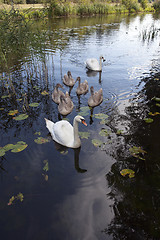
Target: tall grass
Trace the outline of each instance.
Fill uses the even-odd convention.
[[[105,14],[116,13],[120,13],[129,12],[125,6],[126,5],[114,4],[110,4],[106,2],[94,1],[92,2],[88,0],[85,0],[77,3],[65,2],[61,3],[55,0],[53,0],[51,3],[49,10],[49,15],[52,16],[60,16],[79,15],[79,16],[86,15]]]

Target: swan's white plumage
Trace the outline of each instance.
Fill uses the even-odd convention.
[[[86,60],[86,66],[89,70],[96,71],[102,71],[102,60],[105,61],[103,57],[101,55],[100,58],[99,63],[98,60],[94,58],[90,58]]]
[[[80,147],[81,143],[81,142],[78,135],[78,122],[82,122],[83,124],[84,118],[82,117],[77,115],[74,119],[73,127],[67,120],[62,120],[55,123],[47,119],[45,119],[47,128],[51,134],[53,139],[54,140],[60,144],[67,147],[76,148]]]

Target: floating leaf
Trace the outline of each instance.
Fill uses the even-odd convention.
[[[39,103],[33,102],[35,103],[30,103],[29,106],[32,107],[38,107],[39,105]]]
[[[34,89],[39,90],[41,89],[37,86],[33,86]]]
[[[41,132],[36,132],[33,134],[37,135],[41,135]]]
[[[48,175],[46,174],[42,174],[42,176],[44,176],[45,181],[48,181]]]
[[[98,119],[107,119],[109,116],[107,114],[99,113],[97,114],[95,114],[94,117]]]
[[[117,133],[115,134],[119,135],[123,134],[123,130],[117,130]]]
[[[16,100],[19,101],[19,102],[23,100],[22,98]]]
[[[20,200],[22,202],[24,199],[24,197],[22,193],[18,193],[20,194],[17,194],[17,196],[13,196],[9,199],[8,206],[13,204],[13,201],[18,200]]]
[[[43,170],[47,172],[49,169],[48,160],[45,160],[43,161],[45,165],[44,164]]]
[[[14,148],[14,144],[8,144],[6,145],[2,148],[6,151],[8,151]]]
[[[132,155],[133,156],[142,160],[146,160],[138,155],[138,154],[142,154],[145,155],[143,154],[148,153],[140,147],[133,146],[133,147],[129,149],[129,150]]]
[[[1,96],[2,99],[9,98],[11,97],[10,93],[9,95],[5,95]]]
[[[67,155],[68,154],[68,150],[63,150],[59,152],[63,155]]]
[[[95,147],[99,147],[103,144],[101,140],[96,139],[92,139],[92,143]]]
[[[45,90],[42,92],[40,93],[45,96],[45,95],[49,95],[49,93]]]
[[[120,171],[120,174],[125,177],[127,175],[129,175],[129,178],[133,178],[135,176],[135,172],[133,170],[129,169],[124,169]]]
[[[103,129],[99,132],[100,136],[104,136],[104,137],[109,135],[110,133],[110,131],[109,133],[107,129]]]
[[[160,104],[158,103],[156,103],[156,106],[160,107]]]
[[[81,107],[80,109],[80,113],[79,111],[78,115],[85,116],[89,115],[90,108],[87,106],[85,107]]]
[[[156,113],[149,112],[148,115],[155,116],[160,114],[159,112],[154,112]]]
[[[15,117],[12,118],[16,120],[18,121],[21,120],[24,120],[29,117],[28,116],[27,114],[21,114]]]
[[[159,102],[160,102],[160,98],[158,97],[154,97],[151,99]]]
[[[102,119],[100,122],[100,124],[108,124],[109,120],[105,119]]]
[[[1,157],[5,155],[5,150],[2,148],[0,148],[0,157]]]
[[[15,197],[13,196],[9,199],[8,206],[11,205],[12,205],[12,204],[15,199]]]
[[[79,135],[83,140],[84,138],[87,139],[90,137],[90,133],[88,132],[79,132]]]
[[[23,151],[28,145],[24,142],[23,141],[19,141],[18,143],[17,141],[17,145],[16,143],[11,151],[12,152],[16,153],[19,152]]]
[[[89,111],[91,109],[87,106],[83,107],[82,107],[79,109],[83,112]]]
[[[49,142],[49,140],[47,138],[39,137],[38,138],[34,140],[37,144],[41,144]]]
[[[4,110],[4,108],[0,108],[0,111]]]
[[[159,81],[160,79],[159,78],[155,78],[154,80]]]
[[[9,115],[13,116],[18,113],[18,110],[10,110],[8,114]]]
[[[150,118],[146,118],[143,120],[147,123],[152,123],[153,121],[154,120]]]

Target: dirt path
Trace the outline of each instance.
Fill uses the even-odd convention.
[[[44,5],[42,4],[14,4],[14,8],[17,9],[27,9],[31,8],[36,9],[40,9],[44,8]],[[0,9],[7,9],[7,10],[12,8],[12,5],[4,4],[0,4]]]

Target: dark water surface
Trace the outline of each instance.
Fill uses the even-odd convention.
[[[1,189],[0,208],[0,228],[1,238],[7,240],[14,239],[33,240],[63,240],[144,239],[160,239],[160,214],[159,209],[160,199],[159,195],[160,185],[160,161],[159,131],[160,115],[148,116],[149,111],[158,112],[160,107],[151,99],[155,97],[160,97],[159,85],[160,17],[149,14],[148,15],[118,16],[113,15],[104,17],[57,19],[50,22],[36,23],[42,36],[41,43],[41,51],[36,51],[32,45],[23,58],[17,58],[10,67],[10,75],[3,70],[0,76],[0,105],[0,127],[1,131],[0,146],[3,147],[8,144],[15,144],[19,141],[24,141],[28,146],[23,151],[16,153],[8,151],[1,157],[0,182]],[[90,136],[81,139],[82,145],[80,150],[62,149],[52,141],[51,137],[46,128],[44,118],[47,118],[55,122],[62,118],[58,113],[57,105],[52,101],[51,94],[56,83],[62,83],[62,77],[70,69],[73,78],[81,77],[82,81],[87,80],[90,86],[94,86],[95,90],[103,89],[104,100],[102,104],[91,111],[86,108],[90,92],[78,98],[76,94],[77,83],[69,93],[74,103],[74,110],[66,118],[72,123],[75,114],[81,113],[85,117],[88,127],[79,125],[79,132],[88,132]],[[103,70],[101,74],[87,71],[84,63],[87,58],[92,57],[99,58],[100,54],[104,56],[106,60],[103,64]],[[26,113],[30,116],[26,120],[16,121],[8,112],[16,109],[21,113]],[[147,153],[138,153],[139,158],[132,155],[129,149],[134,146],[144,149]],[[135,173],[134,178],[124,177],[119,173],[123,169],[132,169]],[[18,192],[23,194],[24,200],[15,199],[11,205],[7,205],[11,196],[17,196]],[[49,141],[38,145],[34,140],[41,136]],[[105,122],[95,116],[99,113],[107,114],[108,116]],[[102,144],[98,147],[93,146],[92,139],[100,140]],[[8,96],[12,91],[11,82],[12,81],[17,98]],[[27,108],[27,103],[39,102],[39,106]],[[147,118],[154,118],[153,123],[148,124],[143,120]],[[99,135],[103,128],[109,133],[104,136]],[[68,87],[64,86],[64,92],[69,91]],[[45,90],[48,94],[42,95]]]

